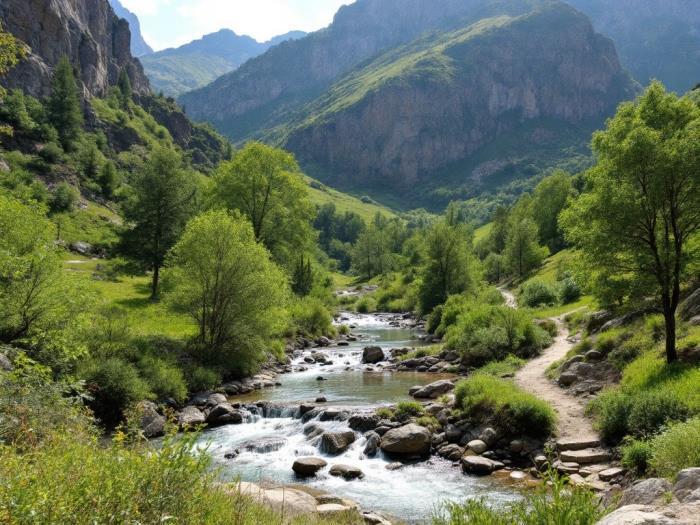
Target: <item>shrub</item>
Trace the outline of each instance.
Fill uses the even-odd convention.
[[[525,365],[525,360],[513,355],[509,355],[503,361],[494,361],[480,368],[478,372],[498,377],[504,377],[513,374]]]
[[[179,403],[183,402],[187,396],[187,388],[182,371],[176,366],[164,360],[155,357],[147,356],[139,361],[138,366],[142,376],[149,386],[151,391],[156,395],[159,400],[165,401],[170,398]]]
[[[558,330],[557,323],[550,319],[538,320],[537,325],[545,331],[552,337],[556,337],[558,334]]]
[[[622,457],[621,462],[623,466],[637,476],[643,476],[648,472],[652,455],[652,448],[649,441],[633,439],[628,439],[621,445],[621,453]]]
[[[651,466],[655,473],[665,477],[672,478],[682,469],[700,466],[700,416],[683,423],[677,423],[672,425],[664,432],[653,439],[651,443],[652,453]]]
[[[148,398],[152,396],[145,381],[141,378],[135,366],[117,357],[113,357],[100,360],[95,359],[88,361],[84,366],[81,375],[87,384],[87,388],[92,398],[89,404],[98,419],[108,427],[113,427],[122,419],[124,411],[129,405]]]
[[[524,306],[535,308],[544,305],[556,304],[558,298],[557,293],[554,287],[542,281],[534,280],[526,283],[522,286],[519,299]]]
[[[456,399],[456,405],[462,409],[465,415],[482,423],[489,423],[499,427],[502,432],[507,435],[529,435],[533,437],[548,437],[553,430],[556,418],[552,408],[545,402],[528,393],[523,391],[511,382],[493,377],[482,373],[478,373],[458,383],[455,391]]]
[[[653,343],[647,334],[643,332],[638,332],[628,338],[623,338],[613,350],[609,354],[608,358],[611,363],[621,370],[628,364],[644,353],[652,349]]]
[[[411,417],[415,417],[422,416],[425,411],[424,407],[420,403],[413,401],[405,401],[397,404],[395,411],[395,417],[400,420],[405,420]]]
[[[607,356],[609,354],[628,336],[622,329],[613,329],[602,333],[598,336],[595,342],[595,348],[603,354]]]
[[[333,331],[332,325],[333,321],[333,317],[323,302],[319,299],[312,297],[307,297],[302,299],[298,299],[291,308],[291,316],[297,333],[313,337],[329,334]]]
[[[376,302],[373,298],[369,297],[363,297],[356,302],[355,308],[358,313],[371,313],[376,311]]]
[[[581,289],[577,282],[571,277],[567,277],[561,281],[559,288],[559,299],[562,304],[568,304],[572,303],[576,301],[580,298],[582,294]]]
[[[215,371],[209,368],[202,366],[193,366],[191,365],[186,368],[186,381],[190,391],[193,392],[197,392],[210,390],[218,386],[221,382],[221,376]]]
[[[69,212],[73,210],[79,198],[79,193],[74,187],[67,183],[63,182],[57,185],[53,191],[51,197],[50,208],[53,213]]]
[[[56,143],[50,142],[45,145],[39,152],[39,157],[46,162],[50,164],[54,164],[60,161],[63,155],[63,151],[61,147]]]
[[[375,412],[377,416],[378,416],[382,419],[394,420],[395,415],[394,411],[387,407],[382,407],[378,409]]]

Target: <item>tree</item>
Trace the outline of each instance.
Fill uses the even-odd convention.
[[[282,313],[289,292],[284,274],[272,261],[269,252],[257,242],[251,224],[237,212],[231,213],[221,210],[211,210],[191,220],[181,238],[172,251],[169,261],[173,274],[174,290],[169,300],[178,309],[187,312],[197,322],[198,330],[196,341],[212,364],[221,368],[224,375],[242,375],[252,373],[263,359],[272,338],[281,326]]]
[[[352,249],[351,256],[353,270],[359,275],[369,280],[378,275],[382,274],[391,268],[390,258],[390,254],[386,237],[381,228],[374,223],[372,223],[361,233]]]
[[[593,135],[593,148],[598,162],[588,173],[586,190],[561,216],[568,239],[580,247],[590,268],[616,275],[624,275],[631,286],[654,291],[665,320],[666,354],[669,363],[676,360],[676,312],[680,298],[680,287],[693,254],[692,241],[700,229],[700,110],[691,100],[668,93],[660,83],[654,82],[637,101],[621,105],[615,117],[609,121],[606,129]]]
[[[83,117],[78,89],[71,64],[68,58],[64,54],[54,69],[51,94],[47,102],[47,107],[50,121],[57,131],[62,147],[69,152],[82,129]]]
[[[117,84],[118,91],[121,107],[125,110],[129,110],[133,95],[131,82],[126,68],[122,68],[120,72]]]
[[[421,308],[424,313],[429,313],[436,306],[444,303],[450,295],[461,293],[470,288],[473,283],[472,257],[470,252],[471,238],[468,229],[463,225],[450,225],[444,222],[440,222],[435,224],[428,230],[425,241],[426,256],[427,262],[422,272],[422,280],[419,291]]]
[[[0,24],[0,77],[6,75],[12,68],[18,64],[20,60],[26,56],[27,52],[27,47],[18,40],[12,35],[2,30],[2,26]],[[4,125],[0,127],[0,134],[12,134],[12,128]],[[3,99],[6,93],[5,89],[0,86],[0,100]]]
[[[130,227],[124,232],[122,240],[122,249],[131,258],[139,262],[152,273],[151,296],[154,300],[158,294],[161,269],[167,253],[177,241],[193,211],[197,189],[191,175],[182,169],[182,158],[176,151],[160,146],[153,151],[134,184],[134,194],[125,206],[124,215]]]
[[[314,279],[314,275],[310,257],[305,257],[303,253],[295,266],[292,281],[292,291],[300,297],[304,297],[310,294],[313,287]]]
[[[548,247],[551,253],[556,253],[565,247],[564,233],[559,226],[558,218],[561,211],[565,208],[568,199],[572,194],[573,187],[571,176],[566,172],[559,170],[541,181],[534,190],[532,209],[532,215],[538,227],[540,243]]]
[[[314,237],[311,223],[314,217],[314,209],[309,200],[306,186],[297,163],[292,154],[260,143],[250,143],[235,154],[232,160],[221,165],[215,176],[214,199],[215,203],[230,210],[240,210],[251,222],[256,239],[268,248],[277,262],[291,270],[299,252],[309,248]]]
[[[528,274],[530,271],[538,267],[547,256],[548,252],[547,248],[539,245],[539,237],[537,225],[530,217],[521,217],[516,213],[511,222],[506,239],[504,253],[507,264],[513,274],[521,278]]]

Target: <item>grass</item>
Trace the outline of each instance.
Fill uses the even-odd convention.
[[[70,212],[58,214],[51,217],[58,230],[59,239],[68,244],[80,241],[89,243],[95,246],[110,246],[118,241],[118,230],[122,223],[121,218],[113,211],[106,207],[88,200],[84,208],[78,207]]]
[[[443,351],[443,345],[429,345],[431,346],[426,346],[415,349],[400,357],[400,361],[404,361],[409,359],[420,358],[430,356],[436,356]]]
[[[488,223],[476,229],[474,233],[474,242],[475,244],[484,239],[489,235],[493,227],[493,223]]]
[[[504,434],[516,436],[529,435],[535,437],[547,437],[553,432],[556,420],[555,414],[549,404],[533,395],[524,391],[508,380],[501,379],[482,373],[477,373],[458,383],[455,392],[457,406],[461,408],[465,416],[482,423],[489,423],[499,427]]]
[[[364,202],[359,198],[333,189],[307,177],[308,189],[309,198],[313,204],[320,206],[324,204],[331,203],[335,204],[337,213],[353,212],[362,217],[365,222],[370,222],[378,212],[389,218],[396,217],[396,213],[389,208],[375,202]]]
[[[523,367],[526,361],[514,355],[510,355],[503,360],[492,362],[478,369],[478,372],[496,377],[504,377],[513,374]]]

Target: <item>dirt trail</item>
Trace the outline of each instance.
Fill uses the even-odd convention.
[[[557,438],[574,439],[599,439],[598,433],[594,429],[591,421],[585,414],[585,404],[583,400],[571,395],[546,376],[546,371],[551,364],[562,359],[575,344],[569,340],[570,335],[569,331],[561,317],[551,318],[556,324],[559,332],[552,345],[545,350],[540,356],[530,361],[520,370],[515,374],[515,382],[523,389],[548,402],[558,415]],[[517,302],[514,295],[504,288],[499,288],[507,304],[510,308],[517,308]]]

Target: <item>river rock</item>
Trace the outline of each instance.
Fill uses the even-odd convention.
[[[300,416],[302,416],[307,413],[315,409],[316,408],[314,404],[308,403],[304,403],[299,406],[299,412]]]
[[[670,483],[664,479],[658,478],[651,478],[638,482],[630,487],[623,492],[620,502],[620,506],[635,505],[654,505],[662,502],[667,494],[672,491],[672,487]]]
[[[321,517],[330,518],[334,517],[338,517],[343,514],[354,512],[356,512],[356,510],[348,506],[343,505],[335,503],[331,503],[327,504],[317,505],[316,513]]]
[[[481,475],[490,475],[495,469],[495,465],[493,461],[480,456],[463,456],[461,462],[463,471],[468,474]]]
[[[311,477],[316,475],[316,473],[327,465],[326,461],[320,458],[314,457],[303,457],[295,460],[293,464],[292,469],[299,477]]]
[[[322,434],[320,447],[322,451],[332,455],[337,455],[343,452],[356,440],[356,436],[353,431],[347,430],[349,431],[339,431],[335,432],[327,431]]]
[[[414,397],[420,399],[435,399],[455,389],[454,382],[447,380],[439,380],[423,387],[411,394]]]
[[[335,464],[330,468],[329,472],[330,476],[341,477],[346,480],[351,480],[358,479],[364,477],[362,470],[357,467],[348,465],[340,464]]]
[[[178,423],[180,428],[184,429],[188,428],[193,429],[199,425],[205,424],[205,416],[197,407],[193,406],[185,406],[178,416]]]
[[[431,434],[429,430],[424,427],[413,424],[409,424],[387,431],[381,438],[380,446],[383,451],[392,454],[425,454],[430,450]]]
[[[230,424],[240,424],[243,420],[243,416],[241,412],[233,408],[232,404],[226,403],[222,403],[211,409],[206,418],[206,422],[211,426]]]
[[[677,475],[676,482],[673,488],[673,492],[677,499],[682,502],[700,502],[700,468],[689,468],[683,470]]]
[[[163,435],[165,431],[166,418],[158,413],[157,407],[154,402],[147,401],[143,401],[137,405],[137,409],[140,416],[140,427],[145,437],[150,438],[158,437]]]
[[[209,407],[214,407],[220,404],[228,402],[226,396],[220,393],[213,393],[209,395],[205,404]]]
[[[375,513],[371,512],[364,512],[362,515],[365,524],[370,525],[392,525],[390,521]]]
[[[628,505],[620,508],[598,521],[596,525],[671,525],[680,523],[675,520],[665,516],[654,508],[649,506],[637,505]]]
[[[463,456],[464,452],[463,448],[456,444],[448,444],[443,446],[438,449],[438,454],[442,457],[451,461],[457,461]]]
[[[348,422],[348,426],[353,430],[360,432],[366,432],[375,429],[378,425],[380,421],[380,417],[375,414],[355,414],[349,418]]]
[[[612,480],[621,476],[625,474],[625,469],[617,467],[607,469],[598,473],[598,476],[601,481],[608,482],[612,481]]]
[[[497,438],[497,432],[493,428],[487,427],[479,434],[478,438],[485,443],[490,447],[496,442]]]
[[[470,441],[467,445],[468,448],[478,455],[482,454],[488,450],[488,445],[483,441],[479,439]]]
[[[380,445],[381,437],[375,432],[371,431],[366,434],[366,444],[363,452],[365,456],[370,457],[374,457],[377,453]]]
[[[379,347],[375,346],[372,346],[363,348],[362,359],[362,363],[369,364],[375,364],[380,362],[385,359],[383,350]]]

